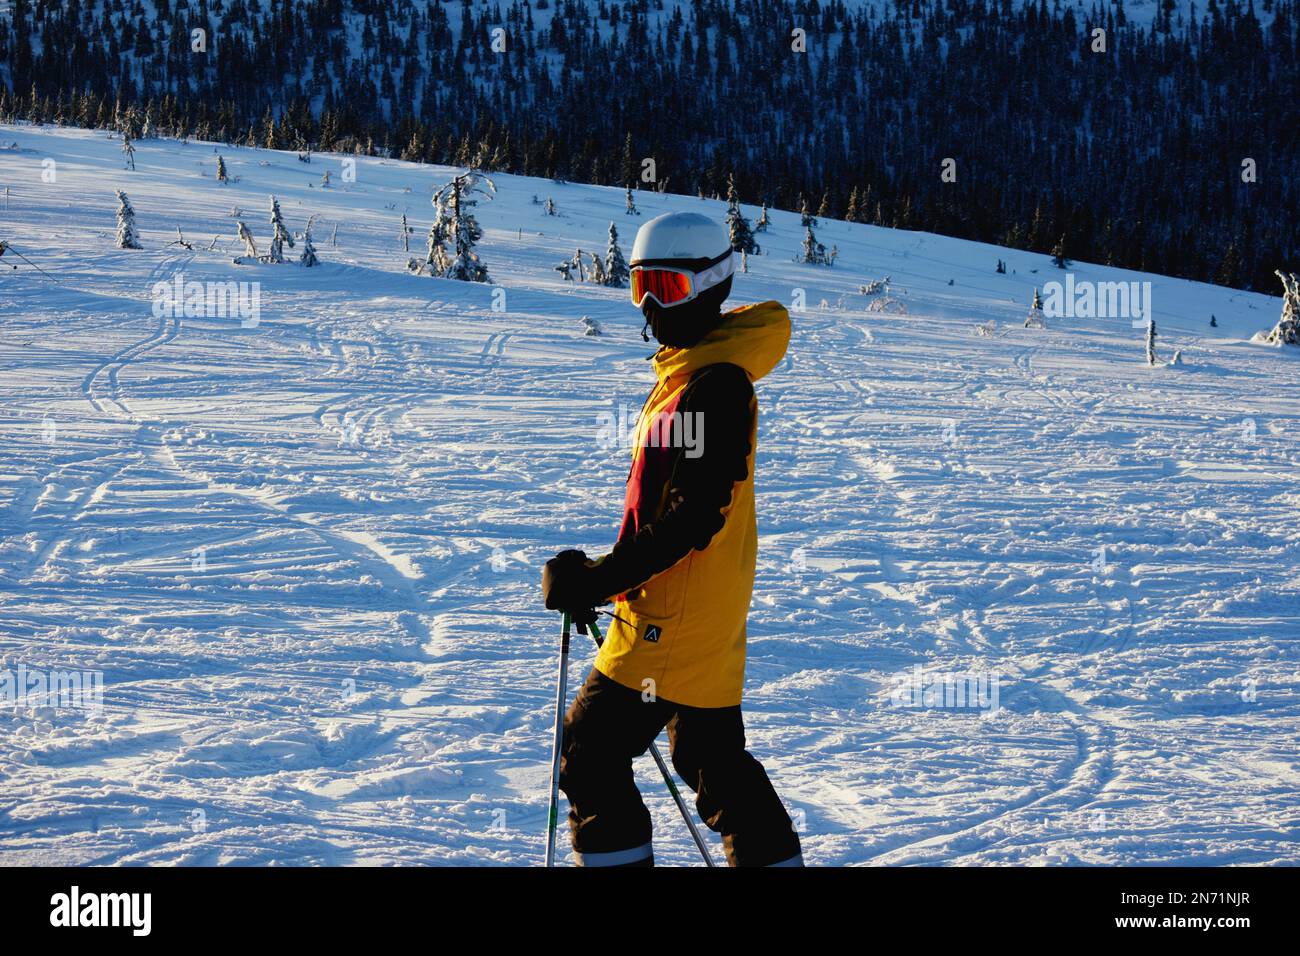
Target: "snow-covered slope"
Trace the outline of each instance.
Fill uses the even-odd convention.
[[[553,266],[579,248],[603,252],[611,218],[629,251],[638,219],[624,215],[622,190],[496,176],[497,199],[478,208],[493,287],[405,275],[397,220],[407,210],[421,247],[431,187],[451,171],[361,157],[348,184],[339,159],[220,147],[235,184],[218,186],[212,145],[141,141],[132,173],[103,133],[0,127],[1,237],[59,279],[55,285],[21,262],[0,283],[0,669],[102,671],[102,711],[0,706],[0,863],[535,863],[541,860],[558,621],[537,603],[540,562],[562,547],[608,548],[616,530],[628,449],[601,447],[602,413],[636,411],[651,379],[638,317],[621,291],[564,283]],[[1150,280],[1162,359],[1181,347],[1185,366],[1148,368],[1130,319],[1050,319],[1046,330],[1021,328],[1033,289],[1062,276],[1044,257],[928,235],[827,221],[816,232],[841,258],[832,270],[792,262],[803,235],[796,215],[778,211],[732,301],[806,298],[785,363],[760,385],[759,559],[746,698],[750,742],[800,822],[810,864],[1297,862],[1300,705],[1300,431],[1296,356],[1245,341],[1277,319],[1279,299],[1078,263],[1076,280]],[[261,321],[153,315],[153,285],[176,279],[260,282]],[[313,214],[322,267],[232,265],[235,206],[265,247],[270,192],[296,231]],[[901,706],[899,686],[920,668],[923,682],[944,674],[996,679],[998,709]],[[691,842],[648,761],[640,769],[663,863],[692,864]],[[145,250],[114,250],[114,186],[132,198]],[[722,216],[716,201],[640,193],[643,216],[688,208]],[[902,312],[874,311],[859,286],[887,275]],[[598,320],[606,334],[585,337],[582,315]],[[168,245],[178,224],[194,250]],[[592,657],[581,647],[574,682]]]

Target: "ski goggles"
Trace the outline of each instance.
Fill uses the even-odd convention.
[[[631,299],[638,309],[649,297],[662,307],[678,306],[693,300],[705,291],[718,285],[734,273],[734,257],[733,250],[729,249],[718,258],[699,262],[698,268],[683,267],[679,259],[672,263],[650,260],[633,265],[630,270]]]

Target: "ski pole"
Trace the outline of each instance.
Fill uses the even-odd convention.
[[[0,240],[0,256],[2,256],[7,252],[17,256],[33,268],[52,281],[59,283],[58,279],[51,275],[12,246],[12,244],[4,240]]]
[[[559,778],[566,696],[567,672],[570,641],[570,615],[565,611],[562,622],[561,649],[559,668],[554,730],[548,818],[548,829],[545,856],[545,866],[549,868],[554,865],[554,855],[558,816]]]
[[[656,743],[652,741],[650,745],[650,751],[666,784],[704,859],[707,866],[712,867],[716,865],[690,811],[677,787]],[[602,646],[603,638],[594,621],[587,625],[598,649]],[[583,630],[583,625],[579,624],[579,630]]]

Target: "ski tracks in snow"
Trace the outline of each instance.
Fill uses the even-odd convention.
[[[598,415],[639,408],[651,376],[625,295],[554,282],[554,250],[589,244],[592,219],[540,217],[520,180],[481,209],[495,288],[406,275],[374,238],[393,232],[373,192],[427,187],[428,167],[364,160],[365,191],[299,189],[296,157],[231,147],[223,155],[247,180],[217,191],[188,172],[158,181],[186,235],[228,230],[230,203],[259,204],[273,181],[291,219],[310,207],[354,226],[349,245],[315,268],[230,266],[224,253],[86,252],[51,239],[50,261],[77,281],[2,297],[19,305],[1,347],[10,483],[1,486],[0,659],[104,671],[104,712],[0,711],[5,851],[21,862],[170,863],[530,863],[541,855],[557,622],[536,603],[537,563],[564,546],[603,551],[613,540],[628,450],[600,445]],[[1295,862],[1296,597],[1300,598],[1295,378],[1276,353],[1199,335],[1187,341],[1188,369],[1149,369],[1126,322],[1019,328],[1037,264],[1027,252],[1003,251],[1018,275],[993,276],[989,246],[826,221],[819,231],[843,252],[833,271],[794,264],[799,218],[775,209],[767,249],[736,282],[736,301],[787,300],[795,287],[847,308],[796,313],[789,357],[759,385],[759,565],[750,631],[746,733],[795,814],[812,864]],[[263,282],[264,321],[248,330],[218,319],[157,320],[143,311],[151,283],[186,276]],[[892,690],[918,666],[924,674],[987,675],[999,680],[998,714],[898,705]],[[71,162],[48,209],[97,203],[102,183],[82,171],[121,164],[102,136],[13,128],[15,139],[54,137]],[[1154,277],[1161,287],[1171,342],[1209,304],[1225,327],[1253,319],[1209,287]],[[666,792],[640,767],[662,862],[689,865],[695,855]],[[871,313],[856,287],[892,272],[907,314]],[[700,199],[653,195],[653,210],[699,208]],[[606,335],[583,336],[582,313],[600,320]],[[58,420],[57,440],[40,439],[42,416]],[[1005,326],[996,337],[971,334],[990,318]],[[570,677],[577,682],[593,651],[583,646]],[[510,312],[493,312],[497,288],[509,292]]]
[[[916,348],[906,324],[929,320],[811,312],[797,317],[791,380],[771,379],[760,387],[768,459],[759,464],[768,532],[760,549],[779,579],[794,571],[795,589],[768,600],[761,570],[753,634],[774,634],[751,649],[751,669],[760,673],[789,652],[788,640],[814,651],[836,635],[884,689],[915,665],[927,674],[990,675],[999,679],[1003,711],[995,718],[962,717],[961,712],[896,710],[872,684],[841,702],[856,719],[880,722],[920,751],[915,758],[863,733],[862,763],[892,767],[896,783],[847,788],[819,780],[848,766],[779,759],[789,801],[817,820],[807,841],[834,859],[854,859],[853,844],[839,833],[864,833],[869,848],[858,859],[875,864],[1002,862],[1096,862],[1151,859],[1153,837],[1168,859],[1219,859],[1195,854],[1215,820],[1213,796],[1197,792],[1168,817],[1154,813],[1145,798],[1153,779],[1221,775],[1220,757],[1189,751],[1186,769],[1146,759],[1166,746],[1164,732],[1130,716],[1145,696],[1141,660],[1164,651],[1181,607],[1162,565],[1183,559],[1156,529],[1171,521],[1186,525],[1173,486],[1162,498],[1135,497],[1136,481],[1165,481],[1177,474],[1126,450],[1138,421],[1160,444],[1171,422],[1168,399],[1094,376],[1094,367],[1138,367],[1126,341],[1095,337],[1083,343],[1016,329],[997,339],[976,339],[960,360]],[[815,713],[826,684],[812,652],[801,676],[820,692],[806,698],[779,681],[771,689],[792,713]],[[911,784],[914,775],[935,779],[948,795],[943,813],[933,815]],[[809,725],[795,733],[769,732],[775,753],[818,745]],[[935,771],[977,756],[997,762],[976,781]],[[1256,808],[1245,813],[1255,839],[1245,859],[1274,859],[1257,834],[1270,832]],[[763,688],[750,709],[779,729],[780,713]],[[1182,414],[1203,435],[1214,405],[1193,406]],[[1217,669],[1242,681],[1250,665],[1233,652]],[[1188,570],[1209,582],[1223,575],[1192,558]],[[1204,696],[1190,674],[1172,696]],[[1246,707],[1218,689],[1219,707],[1245,714]],[[833,719],[823,726],[826,741],[847,736]]]

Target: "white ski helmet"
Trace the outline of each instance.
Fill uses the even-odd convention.
[[[734,255],[727,231],[717,222],[701,214],[687,212],[663,214],[647,222],[639,229],[635,239],[629,264],[632,269],[652,270],[656,267],[690,274],[690,292],[688,297],[665,303],[652,291],[648,293],[664,306],[680,305],[721,284],[734,274]],[[643,284],[633,281],[633,302],[639,307],[643,299],[636,294],[639,288],[645,294]]]
[[[713,260],[732,250],[728,234],[720,224],[700,213],[665,213],[648,221],[639,229],[634,242],[630,264],[634,266],[645,260]]]

